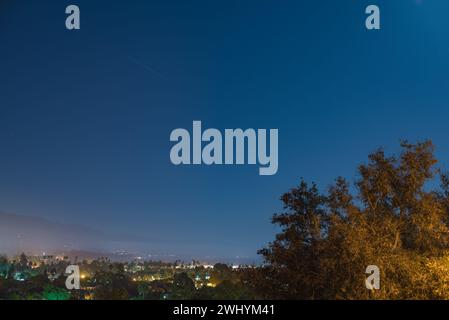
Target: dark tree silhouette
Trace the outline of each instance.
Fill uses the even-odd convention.
[[[173,280],[173,285],[172,283],[170,298],[173,299],[177,300],[184,299],[191,299],[195,292],[195,286],[193,282],[185,272],[175,274]]]
[[[339,177],[324,195],[315,185],[301,181],[299,185],[282,196],[284,212],[274,215],[272,222],[280,227],[281,231],[273,242],[259,252],[265,258],[265,266],[251,273],[249,281],[260,297],[280,299],[358,299],[381,298],[389,299],[412,298],[447,298],[447,290],[439,290],[449,284],[449,276],[442,276],[449,273],[449,260],[446,254],[448,247],[449,179],[435,167],[434,148],[430,141],[414,144],[401,142],[402,153],[397,157],[386,155],[381,149],[369,155],[368,163],[359,166],[357,179],[352,192],[349,182]],[[365,286],[365,270],[368,265],[377,265],[381,271],[381,290],[368,291]],[[434,181],[438,176],[441,180],[441,188],[430,190],[428,182]]]

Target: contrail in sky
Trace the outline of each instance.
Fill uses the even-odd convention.
[[[159,78],[164,79],[164,77],[158,72],[155,69],[150,66],[131,56],[129,57],[130,61],[148,71]]]

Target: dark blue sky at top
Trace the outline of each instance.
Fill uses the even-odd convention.
[[[276,230],[270,223],[271,214],[282,210],[280,195],[297,184],[300,177],[316,181],[323,190],[339,175],[355,179],[357,165],[366,160],[367,154],[383,145],[388,152],[397,152],[399,139],[419,140],[430,138],[434,141],[442,167],[449,165],[449,0],[357,1],[353,0],[261,1],[114,1],[95,0],[59,1],[23,1],[0,0],[0,211],[44,217],[54,221],[87,225],[107,232],[147,236],[152,239],[142,247],[149,252],[184,253],[200,256],[256,256],[256,251],[273,238]],[[176,128],[191,128],[193,120],[201,120],[206,128],[279,128],[279,170],[276,176],[258,176],[258,166],[173,166],[169,160],[170,132]],[[65,30],[65,6],[76,3],[81,8],[81,31]],[[365,7],[370,4],[380,5],[382,31],[365,30]]]

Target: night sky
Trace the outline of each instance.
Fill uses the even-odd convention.
[[[367,154],[382,146],[389,152],[397,152],[400,138],[414,141],[432,138],[442,167],[449,166],[449,0],[387,0],[197,1],[115,1],[95,0],[59,1],[0,0],[0,211],[44,218],[54,222],[83,225],[109,233],[147,237],[147,242],[136,244],[135,250],[176,254],[189,254],[199,257],[256,257],[256,251],[273,239],[276,229],[270,223],[271,214],[283,210],[279,197],[298,183],[300,177],[317,182],[324,191],[337,175],[355,179],[357,165],[365,161]],[[204,128],[279,128],[279,172],[273,176],[258,176],[258,166],[173,166],[170,161],[170,132],[177,127],[191,130],[193,120],[201,120]],[[81,31],[65,30],[65,7],[75,3],[81,8]],[[381,9],[381,31],[368,31],[365,27],[365,7],[376,3]]]

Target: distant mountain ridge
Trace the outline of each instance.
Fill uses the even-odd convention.
[[[23,252],[35,253],[58,250],[100,250],[109,247],[112,242],[119,241],[138,241],[143,240],[136,237],[121,237],[107,234],[89,227],[77,225],[58,223],[39,217],[13,214],[0,212],[0,253],[12,253]]]
[[[157,248],[161,241],[135,235],[118,235],[110,234],[85,226],[53,222],[45,218],[0,212],[0,254],[16,255],[22,252],[32,255],[51,254],[63,254],[72,258],[76,257],[80,258],[95,259],[103,256],[115,261],[129,261],[139,257],[140,259],[160,261],[172,261],[179,260],[183,261],[200,260],[213,263],[218,262],[225,262],[241,264],[251,264],[258,261],[258,257],[213,257],[209,256],[201,257],[186,253],[182,253],[182,247],[170,251],[175,253],[169,253]]]

